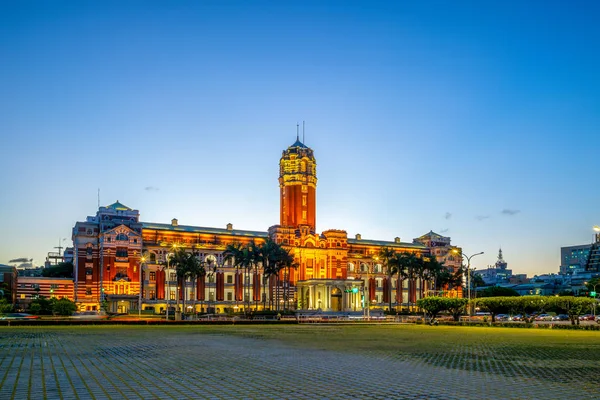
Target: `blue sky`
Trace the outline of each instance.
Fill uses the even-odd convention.
[[[485,251],[472,262],[478,269],[495,262],[499,246],[513,271],[530,275],[558,271],[561,246],[592,242],[592,225],[600,223],[597,180],[600,115],[599,6],[594,2],[375,2],[371,1],[39,2],[3,2],[0,6],[0,136],[0,188],[0,264],[19,258],[33,258],[38,265],[60,240],[68,244],[74,223],[96,213],[99,187],[102,206],[117,200],[140,211],[143,221],[166,222],[178,217],[180,224],[223,227],[230,222],[239,229],[264,230],[279,222],[278,161],[283,149],[295,142],[296,124],[306,120],[306,144],[314,149],[318,164],[317,229],[341,228],[365,238],[409,241],[431,230],[447,235],[468,254]]]

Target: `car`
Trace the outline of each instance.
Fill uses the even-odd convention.
[[[587,314],[579,316],[579,320],[585,321],[589,320],[593,321],[594,320],[594,316],[591,314]]]
[[[567,321],[569,320],[569,316],[565,314],[558,314],[551,319],[554,321]]]
[[[495,318],[496,321],[507,321],[509,320],[509,316],[506,314],[497,314]]]
[[[10,313],[0,316],[0,320],[28,320],[39,319],[39,316],[33,315],[26,313]]]
[[[552,316],[544,313],[545,314],[540,314],[535,317],[535,321],[550,321],[552,320]]]

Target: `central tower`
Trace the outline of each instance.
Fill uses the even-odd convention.
[[[290,227],[297,228],[301,225],[308,225],[314,233],[316,225],[316,188],[317,184],[316,169],[316,162],[314,157],[313,150],[304,145],[297,136],[297,141],[284,151],[280,160],[280,172],[279,176],[280,196],[280,225],[283,227]]]

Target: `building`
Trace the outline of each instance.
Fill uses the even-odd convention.
[[[73,297],[74,292],[73,287],[73,279],[69,278],[44,277],[38,276],[33,277],[29,276],[19,276],[18,281],[18,296],[17,300],[19,308],[23,309],[27,309],[33,300],[39,297],[52,298],[58,298],[56,299],[66,298],[70,300],[74,300]]]
[[[593,227],[596,231],[594,239],[594,243],[591,245],[588,260],[587,258],[585,269],[588,272],[600,272],[600,230],[598,230],[598,227]]]
[[[421,257],[435,257],[453,271],[461,266],[460,249],[451,245],[450,238],[431,232],[409,242],[402,242],[399,237],[389,240],[363,239],[359,233],[350,239],[345,230],[333,229],[316,232],[316,201],[317,179],[315,153],[298,139],[283,152],[279,162],[280,222],[264,231],[237,230],[229,223],[223,228],[183,225],[175,218],[168,224],[140,221],[140,212],[118,202],[99,209],[96,215],[76,223],[73,229],[74,298],[81,310],[96,310],[102,304],[114,312],[127,312],[140,308],[158,313],[171,312],[214,312],[241,311],[245,309],[278,309],[282,307],[305,310],[360,311],[368,307],[387,307],[391,289],[393,307],[412,305],[432,288],[429,282],[398,280],[397,275],[390,280],[379,254],[384,246],[398,252],[409,252]],[[249,272],[240,271],[222,254],[230,244],[264,243],[268,238],[283,246],[294,258],[297,267],[282,271],[281,279],[263,280],[261,264]],[[195,253],[203,262],[213,265],[215,270],[195,282],[186,282],[180,291],[177,286],[176,271],[169,264],[169,254],[176,247]]]
[[[507,268],[507,262],[503,258],[502,250],[500,247],[498,255],[498,259],[493,266],[489,266],[484,270],[475,271],[477,274],[481,276],[486,285],[495,285],[504,283],[508,283],[510,278],[512,275],[512,270]]]
[[[572,275],[580,272],[585,271],[592,245],[590,244],[583,245],[561,247],[561,257],[560,274],[565,275]]]
[[[4,265],[0,265],[0,298],[6,298],[10,304],[15,304],[17,299],[17,285],[18,275],[17,268],[13,266]]]

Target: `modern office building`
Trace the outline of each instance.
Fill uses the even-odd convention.
[[[561,247],[561,257],[560,274],[565,275],[573,275],[585,271],[592,245],[590,244]]]
[[[429,289],[428,282],[399,280],[396,275],[390,280],[378,252],[385,246],[397,252],[409,252],[421,257],[435,257],[453,271],[460,267],[462,258],[452,250],[461,250],[451,244],[450,238],[430,232],[410,242],[404,242],[398,237],[388,240],[363,239],[360,234],[349,238],[345,230],[331,229],[318,233],[316,229],[316,200],[317,178],[315,153],[298,140],[283,152],[279,162],[280,222],[264,231],[235,230],[231,223],[222,228],[183,225],[176,218],[169,223],[141,222],[139,212],[119,202],[100,208],[95,215],[75,224],[72,235],[74,250],[74,299],[82,309],[97,310],[104,299],[112,312],[128,312],[140,308],[160,313],[179,307],[177,311],[240,311],[249,306],[253,309],[280,309],[284,304],[294,309],[340,311],[362,310],[367,306],[387,307],[391,289],[393,307],[412,304]],[[264,243],[268,238],[281,245],[293,256],[296,267],[283,271],[281,279],[263,279],[262,265],[258,265],[249,273],[238,270],[230,260],[226,260],[223,254],[229,244]],[[211,264],[215,269],[195,282],[186,282],[183,288],[177,287],[176,272],[169,263],[169,255],[175,246],[196,253],[202,262]]]

